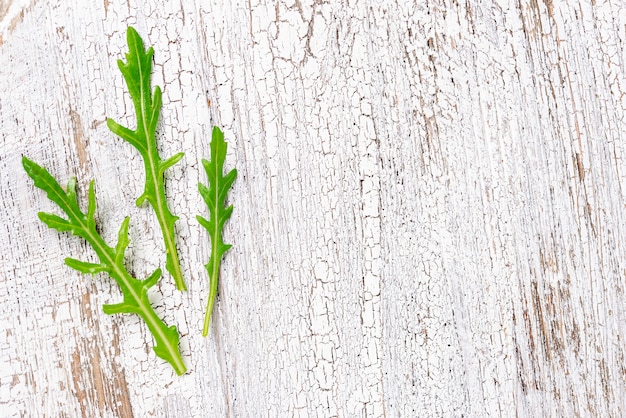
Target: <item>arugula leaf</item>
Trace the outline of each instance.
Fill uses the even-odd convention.
[[[218,127],[213,128],[211,146],[211,161],[201,160],[208,177],[209,188],[200,183],[198,184],[199,191],[209,209],[210,220],[197,216],[199,223],[206,228],[210,235],[212,248],[209,262],[205,266],[209,275],[210,288],[203,328],[203,337],[207,336],[213,308],[218,289],[218,283],[221,260],[222,256],[231,248],[231,244],[225,244],[222,239],[222,230],[225,223],[231,216],[233,209],[232,205],[225,207],[226,196],[237,176],[237,170],[233,169],[225,176],[223,176],[223,167],[227,151],[227,144],[224,140],[224,135]]]
[[[126,63],[118,59],[118,66],[126,82],[134,105],[137,118],[137,126],[135,130],[124,127],[109,118],[106,123],[111,131],[135,147],[143,158],[146,176],[143,194],[135,201],[139,207],[145,200],[154,209],[163,235],[166,253],[166,269],[172,276],[179,290],[186,290],[175,241],[175,221],[179,218],[171,213],[166,202],[163,174],[166,170],[181,160],[184,154],[178,153],[163,161],[158,152],[155,133],[162,103],[161,98],[161,90],[158,85],[152,95],[151,88],[152,59],[154,51],[151,46],[146,52],[142,39],[134,28],[129,27],[127,31],[127,39],[129,51],[126,55]]]
[[[179,335],[175,326],[168,327],[157,315],[151,305],[147,293],[150,288],[155,285],[161,274],[161,269],[157,270],[145,280],[139,280],[132,277],[124,265],[124,252],[129,243],[128,236],[129,217],[125,218],[119,231],[117,244],[115,248],[108,246],[96,229],[95,217],[96,201],[93,180],[89,185],[87,213],[82,212],[77,201],[76,192],[76,179],[69,179],[66,192],[48,171],[24,156],[22,162],[24,169],[34,181],[35,186],[46,192],[49,199],[56,203],[67,215],[67,219],[52,214],[40,212],[38,216],[49,227],[62,231],[66,231],[83,238],[91,245],[99,259],[99,263],[89,263],[71,258],[65,258],[66,265],[83,273],[93,274],[105,272],[118,283],[123,295],[123,302],[111,305],[104,305],[103,309],[106,314],[125,313],[133,313],[138,315],[145,321],[155,340],[154,353],[169,363],[178,375],[184,374],[186,370],[179,348]]]

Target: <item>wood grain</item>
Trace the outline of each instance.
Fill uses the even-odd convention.
[[[626,6],[620,1],[352,1],[147,2],[139,8],[135,3],[107,0],[101,3],[0,1],[0,203],[0,415],[57,417],[322,416],[472,416],[626,416],[625,324],[626,239],[625,96]],[[130,23],[155,50],[154,83],[163,86],[163,111],[158,138],[164,156],[183,150],[186,158],[167,174],[166,188],[177,222],[179,249],[189,291],[181,294],[167,275],[151,295],[159,314],[182,331],[181,347],[190,372],[180,378],[150,351],[151,337],[137,317],[103,315],[101,304],[116,302],[120,292],[103,276],[85,277],[63,266],[64,257],[94,258],[82,241],[44,228],[35,213],[55,209],[22,172],[19,159],[26,154],[64,181],[76,175],[83,198],[89,179],[95,179],[99,203],[97,218],[103,234],[112,243],[123,216],[132,216],[127,266],[140,277],[165,263],[157,222],[149,209],[133,206],[143,183],[142,163],[133,149],[106,129],[107,116],[132,124],[132,105],[115,62],[125,51],[125,29]],[[222,127],[230,147],[226,168],[237,167],[239,175],[229,199],[236,209],[225,230],[225,241],[235,245],[226,257],[209,339],[200,335],[208,284],[205,268],[211,245],[194,217],[206,213],[197,190],[213,124]]]

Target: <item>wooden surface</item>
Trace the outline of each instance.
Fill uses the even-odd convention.
[[[260,1],[118,2],[3,0],[0,4],[0,416],[85,417],[349,417],[626,416],[626,225],[626,78],[626,7],[622,0],[416,1]],[[166,260],[152,210],[133,206],[143,184],[143,168],[135,150],[107,130],[106,117],[132,124],[132,105],[115,61],[125,53],[125,29],[131,23],[155,50],[153,83],[163,86],[164,103],[158,138],[164,156],[183,150],[186,158],[167,174],[166,187],[173,212],[178,215],[178,244],[190,292],[177,292],[168,274],[151,295],[159,313],[182,331],[181,347],[190,372],[181,378],[151,352],[152,338],[136,316],[104,316],[101,304],[118,302],[119,292],[106,276],[85,277],[62,264],[66,256],[93,260],[94,254],[81,240],[48,229],[36,219],[37,211],[55,208],[25,175],[19,162],[23,154],[46,166],[63,182],[76,175],[83,198],[89,179],[96,179],[99,227],[111,243],[124,216],[132,216],[127,265],[142,277]],[[234,246],[225,259],[214,319],[207,340],[200,335],[208,282],[204,268],[211,246],[194,215],[207,213],[196,190],[214,124],[222,127],[230,147],[226,165],[240,173],[228,200],[236,206],[224,236]]]

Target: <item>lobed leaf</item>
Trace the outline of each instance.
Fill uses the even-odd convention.
[[[137,200],[138,207],[147,201],[154,210],[159,223],[163,238],[166,254],[166,268],[173,278],[179,290],[186,290],[175,241],[175,223],[178,218],[172,214],[168,207],[165,194],[164,177],[165,170],[180,161],[184,154],[179,153],[164,161],[159,157],[156,141],[156,129],[162,104],[161,90],[158,86],[151,93],[151,79],[153,48],[146,50],[143,41],[135,29],[129,27],[127,33],[127,40],[129,51],[126,55],[126,62],[118,60],[118,66],[125,80],[135,108],[137,124],[135,131],[121,125],[109,118],[107,124],[111,131],[135,147],[143,158],[145,171],[145,183],[143,192]]]
[[[64,219],[56,215],[45,213],[39,213],[39,218],[49,226],[61,231],[68,231],[83,238],[91,245],[99,259],[99,263],[90,263],[67,257],[64,261],[68,266],[84,273],[92,274],[106,272],[117,282],[123,295],[123,302],[116,304],[109,304],[102,306],[106,314],[123,313],[136,313],[145,321],[155,340],[155,351],[159,357],[168,361],[179,376],[186,371],[178,345],[179,338],[175,327],[169,327],[158,317],[150,303],[147,293],[148,289],[156,283],[161,274],[161,269],[157,270],[145,280],[138,280],[131,276],[124,264],[124,253],[128,243],[128,234],[129,218],[125,218],[119,230],[118,242],[114,249],[109,247],[96,229],[94,217],[96,206],[96,199],[93,182],[90,183],[87,214],[82,212],[76,200],[76,180],[69,181],[66,192],[45,168],[41,167],[24,156],[22,161],[27,174],[33,179],[35,186],[46,192],[49,198],[63,210],[68,218]]]
[[[225,244],[222,240],[222,232],[225,222],[231,217],[233,206],[224,207],[228,191],[237,177],[237,172],[234,168],[225,177],[222,173],[227,151],[227,146],[222,132],[218,127],[214,127],[210,146],[211,150],[211,161],[201,160],[208,177],[209,187],[199,183],[198,190],[209,209],[210,219],[197,216],[198,222],[208,231],[211,241],[211,255],[208,262],[205,266],[209,275],[209,293],[203,328],[203,337],[207,335],[215,299],[217,294],[220,266],[223,255],[231,248],[231,244]]]

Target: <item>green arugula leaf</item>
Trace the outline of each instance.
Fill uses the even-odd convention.
[[[152,95],[151,86],[152,59],[154,52],[152,46],[146,51],[142,39],[134,28],[129,27],[127,33],[127,39],[129,51],[126,55],[126,63],[118,59],[118,66],[127,84],[135,109],[138,127],[134,130],[121,126],[112,119],[107,119],[107,125],[111,131],[135,147],[143,158],[146,176],[144,190],[136,202],[139,207],[146,200],[155,211],[163,236],[166,253],[166,269],[172,276],[179,290],[186,290],[175,241],[175,221],[179,218],[171,213],[166,201],[163,175],[166,169],[172,166],[182,159],[184,153],[178,153],[163,161],[158,152],[155,133],[161,107],[161,89],[157,86]]]
[[[224,254],[231,248],[231,244],[225,244],[222,239],[222,231],[225,223],[231,216],[233,209],[232,205],[225,207],[226,196],[237,176],[237,170],[233,169],[227,175],[223,177],[223,168],[227,151],[227,144],[224,140],[224,135],[218,127],[213,128],[211,146],[211,161],[201,160],[207,174],[209,187],[199,183],[199,191],[209,209],[210,219],[206,219],[201,216],[196,216],[199,222],[208,232],[210,236],[212,249],[209,261],[205,266],[208,272],[210,288],[203,328],[203,337],[207,336],[213,308],[218,289],[218,283],[221,260]]]
[[[95,219],[96,201],[93,181],[89,184],[88,209],[86,214],[80,209],[76,196],[76,181],[73,177],[68,183],[66,192],[48,171],[27,158],[22,157],[23,168],[34,181],[35,186],[46,192],[49,199],[56,203],[67,216],[67,219],[47,213],[39,213],[39,218],[50,227],[63,232],[67,231],[84,239],[91,245],[99,259],[99,263],[89,263],[70,258],[64,260],[68,266],[84,273],[94,274],[105,272],[118,283],[123,295],[123,303],[111,305],[104,305],[103,309],[106,314],[125,313],[133,313],[138,315],[145,321],[155,340],[154,353],[169,363],[179,376],[187,371],[179,349],[179,335],[175,326],[168,327],[157,315],[150,303],[147,293],[150,288],[155,285],[162,272],[158,268],[147,280],[140,280],[133,278],[124,265],[124,252],[128,244],[128,232],[129,218],[125,218],[119,231],[118,242],[115,248],[109,247],[96,229]]]

